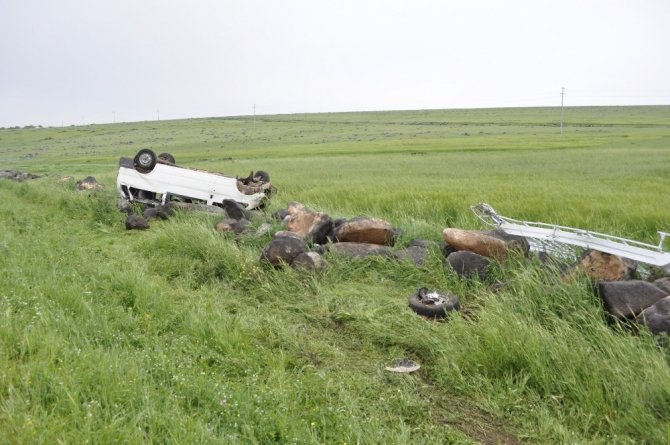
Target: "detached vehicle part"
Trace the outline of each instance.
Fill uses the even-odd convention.
[[[460,301],[456,295],[449,293],[441,293],[434,291],[429,291],[426,287],[422,287],[414,294],[408,298],[409,305],[411,309],[420,315],[433,318],[446,318],[451,310],[460,310]]]
[[[660,239],[658,246],[637,241],[581,229],[538,222],[520,221],[497,214],[491,206],[485,203],[481,203],[470,208],[486,224],[497,227],[510,235],[516,235],[526,237],[530,244],[531,250],[542,251],[564,258],[575,259],[577,255],[574,248],[582,248],[595,250],[629,259],[638,262],[662,268],[670,272],[670,252],[664,251],[664,245],[666,238],[670,234],[659,231]]]
[[[261,170],[242,180],[217,173],[177,166],[174,157],[168,153],[161,153],[158,157],[151,149],[141,149],[134,158],[120,157],[117,179],[117,188],[120,194],[128,200],[144,202],[149,204],[166,203],[173,200],[196,204],[222,206],[223,200],[234,200],[249,209],[259,208],[264,205],[274,189],[269,181],[269,175]]]

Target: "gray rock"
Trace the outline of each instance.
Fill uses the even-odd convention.
[[[229,199],[222,200],[222,207],[228,216],[228,217],[233,219],[238,220],[244,219],[249,220],[251,219],[250,213],[239,203],[233,200]]]
[[[133,213],[133,206],[130,200],[124,198],[120,198],[117,202],[117,208],[119,211],[124,213],[129,214]]]
[[[637,315],[645,309],[649,307],[667,295],[667,293],[657,287],[653,284],[645,281],[637,280],[632,280],[628,281],[599,281],[597,285],[597,293],[603,301],[605,309],[611,314],[620,318],[630,318]]]
[[[417,267],[421,267],[425,265],[429,253],[429,249],[425,247],[413,245],[408,247],[404,249],[401,249],[393,253],[393,256],[399,260],[411,259]]]
[[[146,219],[140,216],[135,214],[130,214],[127,218],[125,222],[125,226],[127,230],[146,230],[150,228],[149,224]]]
[[[246,219],[239,219],[227,218],[220,222],[216,225],[215,230],[220,233],[231,233],[241,234],[246,232],[249,230],[250,222]]]
[[[389,257],[392,255],[392,250],[387,246],[376,244],[348,242],[339,242],[331,245],[329,251],[351,257],[352,258],[358,258],[374,256]]]
[[[275,239],[276,238],[280,238],[285,237],[293,238],[299,240],[304,241],[302,237],[299,235],[293,232],[289,231],[279,231],[274,234]]]
[[[41,176],[25,172],[16,171],[10,170],[0,170],[0,178],[5,178],[19,182],[25,181],[25,180],[38,178]]]
[[[470,251],[465,250],[451,253],[446,260],[446,267],[447,267],[453,270],[462,278],[478,278],[484,281],[488,279],[490,274],[490,268],[491,260],[488,258]]]
[[[267,234],[271,232],[272,228],[272,225],[268,223],[263,223],[257,228],[256,235],[258,236],[262,236]]]
[[[651,332],[656,335],[664,333],[670,336],[670,296],[666,296],[641,312],[636,320],[640,323],[648,327]]]
[[[670,277],[664,277],[654,281],[653,284],[657,286],[659,288],[667,293],[667,295],[670,295]]]
[[[302,270],[313,271],[317,272],[324,269],[327,265],[326,261],[319,253],[315,252],[303,252],[295,257],[291,265],[294,269],[298,270]]]
[[[439,243],[435,241],[422,239],[413,239],[409,245],[409,247],[421,247],[429,249],[431,248],[435,248],[439,247]]]
[[[276,219],[280,221],[283,221],[286,217],[290,215],[290,213],[285,209],[281,209],[271,214],[271,216]]]
[[[148,220],[156,219],[165,220],[169,219],[172,216],[174,216],[174,211],[168,203],[164,205],[159,205],[155,207],[150,207],[146,208],[143,212],[143,216]]]
[[[307,251],[307,247],[304,241],[300,237],[294,236],[280,236],[274,238],[270,243],[265,246],[261,254],[260,261],[270,263],[274,268],[279,268],[285,265],[291,265],[297,256]]]

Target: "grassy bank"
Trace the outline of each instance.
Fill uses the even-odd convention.
[[[553,271],[513,259],[496,277],[511,284],[501,294],[491,294],[486,283],[464,283],[443,268],[439,249],[434,249],[424,270],[407,263],[368,260],[351,262],[329,255],[330,268],[319,276],[261,268],[257,259],[269,235],[233,239],[214,233],[215,217],[187,213],[152,225],[150,232],[125,232],[122,215],[114,209],[116,162],[144,147],[172,153],[180,164],[246,176],[250,170],[267,170],[279,191],[268,212],[296,200],[340,218],[363,214],[384,218],[406,231],[402,244],[419,237],[439,241],[444,226],[482,228],[468,206],[485,200],[504,215],[582,227],[655,243],[657,230],[669,231],[670,107],[568,108],[564,135],[558,133],[556,109],[465,110],[275,116],[11,130],[0,130],[0,168],[39,172],[44,177],[23,183],[0,181],[0,408],[0,441],[10,443],[148,442],[154,443],[666,443],[670,432],[670,379],[667,350],[648,334],[610,323],[585,280],[563,285]],[[460,296],[464,311],[445,324],[424,320],[407,309],[406,297],[422,285],[451,290]],[[108,190],[94,194],[73,191],[72,181],[59,184],[62,175],[95,176]],[[412,375],[389,374],[383,366],[401,355],[419,361],[423,369]]]

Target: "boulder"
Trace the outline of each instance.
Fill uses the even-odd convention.
[[[164,205],[159,205],[155,207],[149,207],[144,210],[143,213],[144,218],[148,220],[156,219],[165,220],[169,219],[172,216],[174,216],[174,211],[168,203]]]
[[[281,209],[271,214],[271,216],[276,219],[280,221],[284,221],[290,214],[287,209]]]
[[[377,244],[348,242],[339,242],[331,245],[329,251],[333,252],[354,258],[359,258],[373,256],[389,257],[393,254],[389,247]]]
[[[277,236],[268,244],[264,248],[261,254],[260,261],[270,263],[274,268],[279,268],[285,265],[291,265],[297,256],[307,251],[307,247],[304,240],[294,234],[290,235]]]
[[[150,228],[149,224],[146,219],[136,214],[132,214],[127,217],[125,224],[126,230],[146,230]]]
[[[288,215],[285,221],[288,230],[297,234],[307,241],[322,244],[327,243],[327,236],[332,227],[332,220],[326,213],[320,212],[313,212],[305,210],[303,211],[297,211]]]
[[[220,222],[215,226],[215,230],[219,233],[234,233],[239,234],[244,233],[249,230],[250,222],[246,219],[240,219],[226,218]]]
[[[486,232],[460,229],[456,228],[447,228],[443,230],[443,238],[450,250],[461,251],[468,251],[490,258],[501,261],[505,260],[509,255],[511,250],[527,251],[520,242],[513,238],[503,239],[498,235],[493,235],[497,232]]]
[[[21,182],[25,180],[38,178],[41,176],[25,172],[16,171],[10,170],[0,170],[0,178],[5,178],[19,182]]]
[[[88,176],[80,181],[76,181],[76,188],[79,190],[97,190],[105,188],[102,184],[98,183],[96,179],[92,176]]]
[[[303,204],[298,202],[292,202],[288,204],[286,211],[289,215],[292,215],[301,212],[309,212],[310,210],[306,208],[307,207]]]
[[[481,280],[487,280],[490,273],[490,269],[491,259],[473,252],[466,250],[452,252],[447,258],[445,263],[446,267],[452,269],[462,278],[478,278]]]
[[[384,220],[376,218],[362,217],[357,217],[346,221],[337,226],[333,233],[334,239],[338,242],[347,242],[362,243],[382,245],[393,245],[394,241],[394,229],[391,224]]]
[[[670,295],[670,277],[664,277],[654,281],[653,284],[657,286],[660,289],[664,291],[669,295]]]
[[[228,217],[233,219],[238,220],[244,219],[249,220],[251,219],[250,214],[241,204],[231,199],[226,199],[222,201],[222,207],[228,216]]]
[[[609,281],[614,281],[629,280],[634,278],[636,267],[635,263],[615,255],[610,254],[594,250],[588,250],[577,265],[567,274],[567,278],[571,278],[575,274],[583,271],[590,277],[598,280]]]
[[[302,237],[295,233],[290,231],[277,231],[274,235],[275,238],[287,237],[292,238],[299,240],[303,240],[304,241]]]
[[[272,228],[272,225],[268,223],[263,223],[257,228],[256,233],[257,236],[262,236],[267,234],[271,232]]]
[[[605,308],[610,314],[620,318],[630,318],[639,314],[645,309],[649,307],[667,295],[667,293],[657,287],[653,284],[645,281],[637,280],[632,280],[628,281],[599,281],[596,287],[597,293],[602,300]]]
[[[670,337],[670,296],[666,296],[641,312],[636,320],[640,323],[648,327],[651,332],[655,335],[658,335],[664,333]]]
[[[343,218],[340,218],[333,220],[333,224],[331,230],[328,235],[327,238],[332,242],[337,242],[336,235],[337,231],[341,225],[345,223],[347,220]]]
[[[130,200],[124,198],[120,198],[117,202],[117,209],[121,212],[128,214],[130,214],[134,211],[132,203]]]
[[[315,252],[303,252],[295,257],[292,263],[292,267],[297,270],[318,271],[323,270],[327,265],[326,260],[319,253]]]
[[[408,247],[404,249],[400,249],[393,254],[396,259],[400,260],[411,259],[417,267],[421,267],[425,265],[429,253],[429,249],[426,247],[414,245]]]
[[[495,230],[482,231],[482,233],[499,239],[506,242],[510,248],[521,252],[524,256],[528,256],[530,251],[530,245],[526,237],[516,235],[512,235],[507,233],[500,229],[493,229]]]
[[[439,247],[439,243],[435,241],[422,239],[413,239],[409,245],[409,247],[422,247],[428,249],[433,248],[437,248]]]

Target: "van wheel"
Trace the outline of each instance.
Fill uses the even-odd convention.
[[[159,160],[167,162],[171,164],[175,164],[175,158],[169,153],[162,153],[158,155],[158,158]]]
[[[262,171],[257,171],[253,176],[253,180],[263,182],[261,183],[266,183],[270,182],[270,176],[267,172],[260,170]]]
[[[449,312],[456,310],[460,310],[460,301],[456,295],[449,293],[430,292],[426,287],[419,289],[419,290],[408,298],[409,305],[411,309],[420,315],[432,318],[446,318]]]
[[[152,150],[148,149],[141,149],[136,155],[134,159],[134,165],[137,170],[142,173],[148,173],[152,171],[156,164],[157,158],[155,154]]]

